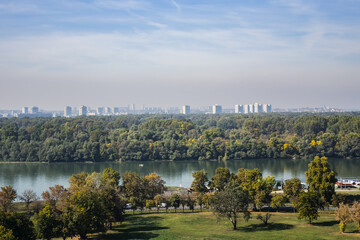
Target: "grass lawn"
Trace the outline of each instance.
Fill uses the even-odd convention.
[[[360,190],[358,189],[352,189],[348,188],[350,189],[336,189],[336,193],[340,194],[351,195],[360,195]]]
[[[297,220],[297,214],[291,213],[273,213],[268,226],[261,224],[259,220],[256,220],[256,213],[252,214],[252,219],[245,223],[242,218],[238,225],[238,230],[232,230],[231,222],[224,218],[219,220],[210,212],[198,212],[194,213],[156,213],[137,215],[131,215],[127,216],[126,221],[120,225],[115,226],[113,230],[109,231],[105,234],[93,235],[89,238],[96,239],[258,239],[349,239],[360,239],[360,235],[357,231],[355,224],[348,225],[345,234],[340,234],[338,224],[333,214],[322,213],[319,219],[311,225],[307,224],[305,220]]]

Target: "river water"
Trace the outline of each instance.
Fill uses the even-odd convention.
[[[278,180],[296,177],[305,182],[305,171],[307,171],[309,161],[304,160],[280,159],[254,159],[250,160],[212,161],[163,161],[141,162],[128,162],[116,163],[112,162],[92,163],[53,163],[49,164],[39,163],[0,163],[0,186],[12,185],[20,195],[25,190],[32,189],[40,196],[42,192],[48,189],[48,187],[58,184],[68,187],[68,178],[73,174],[84,171],[90,173],[95,171],[100,172],[109,167],[120,172],[121,174],[127,171],[133,171],[137,172],[142,176],[154,172],[158,173],[166,182],[166,186],[179,186],[186,187],[190,186],[193,179],[192,172],[204,169],[208,172],[209,180],[213,175],[217,167],[228,167],[230,171],[236,173],[239,168],[246,168],[251,169],[258,168],[263,172],[263,176],[273,176]],[[332,170],[336,171],[338,177],[360,177],[360,159],[328,159]]]

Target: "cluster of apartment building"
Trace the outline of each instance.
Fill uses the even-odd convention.
[[[143,105],[141,109],[135,109],[135,104],[132,104],[125,107],[98,107],[94,108],[86,106],[75,107],[65,106],[63,111],[48,111],[40,110],[38,106],[24,107],[20,110],[8,110],[0,112],[0,117],[52,117],[63,116],[67,117],[84,116],[108,116],[113,115],[136,114],[191,114],[189,113],[207,114],[240,113],[246,114],[251,113],[267,113],[272,112],[271,104],[263,104],[255,103],[253,104],[240,105],[240,104],[235,105],[235,109],[231,107],[227,107],[223,108],[222,105],[214,104],[216,105],[195,108],[191,109],[190,105],[185,105],[180,108],[178,107],[170,107],[166,108],[158,107],[146,107]]]
[[[135,106],[133,105],[130,107],[98,107],[94,109],[91,108],[83,105],[77,109],[70,106],[66,106],[64,109],[64,115],[65,117],[78,116],[101,116],[118,115],[132,113],[134,113],[135,109]]]
[[[247,104],[243,105],[237,104],[236,103],[234,111],[227,109],[223,111],[222,105],[220,105],[216,104],[211,107],[210,111],[204,113],[220,114],[223,113],[236,113],[240,114],[259,113],[268,113],[272,112],[272,109],[271,104],[263,104],[255,103],[253,104]],[[182,113],[185,114],[189,114],[191,113],[191,109],[189,105],[184,105],[182,108]]]
[[[268,113],[272,111],[271,106],[271,104],[263,104],[256,103],[252,104],[248,104],[242,105],[239,104],[235,105],[235,113],[246,113],[244,114],[251,113]]]
[[[109,116],[113,115],[136,114],[179,114],[181,110],[177,107],[162,108],[160,107],[146,107],[144,106],[140,109],[135,109],[135,103],[126,107],[103,107],[91,108],[86,106],[82,106],[77,109],[67,105],[64,109],[64,117],[79,116]]]

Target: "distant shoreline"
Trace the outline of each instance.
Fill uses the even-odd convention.
[[[223,162],[230,161],[247,161],[268,160],[276,160],[280,159],[284,160],[303,161],[310,161],[313,159],[295,158],[297,159],[287,158],[254,158],[256,159],[249,158],[243,159],[236,159],[220,160],[216,159],[204,160],[191,159],[185,160],[144,160],[118,161],[102,161],[92,162],[88,161],[70,162],[63,161],[51,162],[22,162],[18,161],[6,162],[0,161],[0,164],[69,164],[79,163],[84,164],[106,163],[141,163],[162,162],[186,162],[190,161],[197,162],[208,162],[225,161]],[[360,158],[351,158],[331,157],[331,159],[335,159],[354,160],[360,160]]]

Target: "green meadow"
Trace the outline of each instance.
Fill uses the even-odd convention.
[[[273,213],[269,224],[266,226],[256,219],[257,213],[253,213],[251,219],[246,223],[241,217],[237,230],[232,230],[231,222],[224,218],[219,219],[210,212],[181,213],[177,213],[148,213],[128,215],[122,224],[115,225],[113,229],[105,233],[89,235],[89,239],[258,239],[350,239],[359,239],[360,235],[355,224],[349,224],[344,234],[339,233],[338,223],[332,213],[325,212],[321,212],[320,216],[311,226],[304,220],[298,220],[296,213]]]

